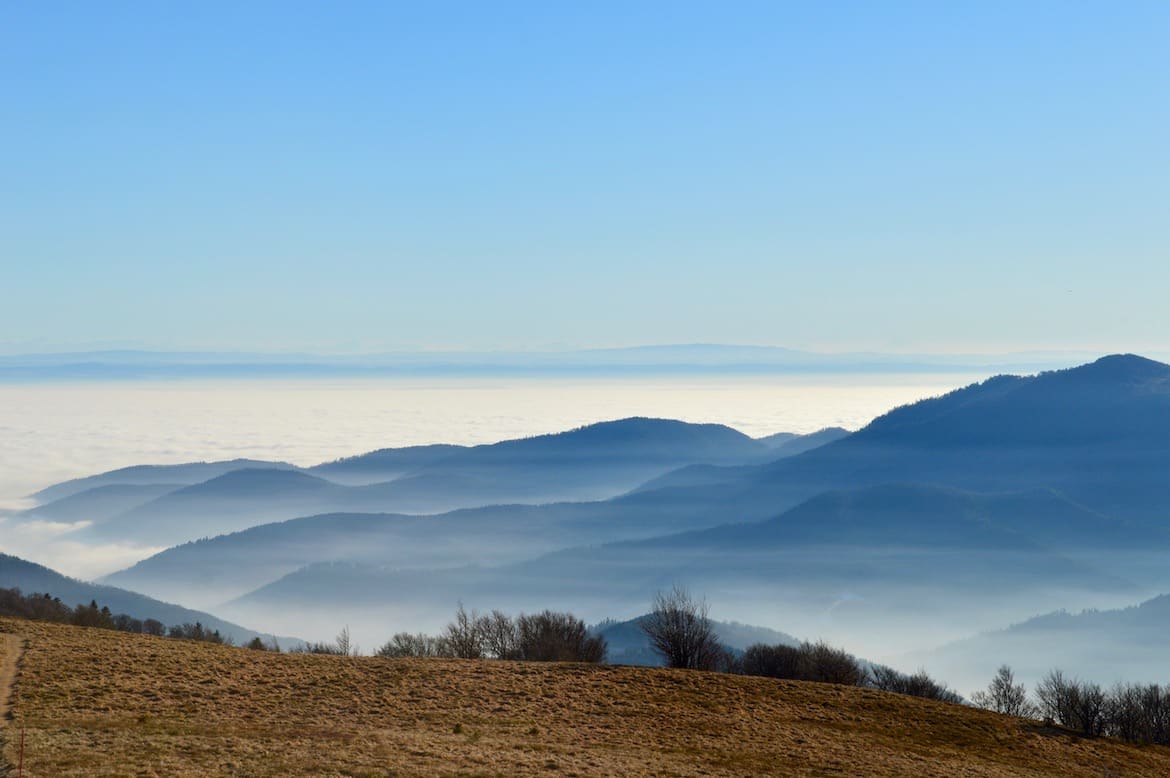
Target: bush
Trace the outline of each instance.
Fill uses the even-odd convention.
[[[799,646],[755,644],[745,651],[742,661],[742,670],[746,674],[793,680],[811,681],[847,685],[862,685],[866,679],[865,670],[852,655],[843,650],[832,647],[822,641],[815,643],[804,642]]]
[[[378,656],[394,658],[403,657],[444,657],[474,659],[490,657],[508,660],[602,662],[606,654],[606,643],[600,636],[590,636],[583,621],[566,612],[547,611],[531,615],[522,614],[514,619],[497,610],[488,615],[480,616],[474,612],[469,613],[460,605],[453,620],[438,638],[424,634],[397,633],[376,652]]]
[[[396,634],[378,649],[375,655],[388,658],[433,657],[440,655],[438,638],[421,633],[415,634],[401,632]]]
[[[937,682],[921,669],[911,676],[884,665],[873,665],[870,669],[867,684],[873,688],[911,696],[953,703],[963,703],[963,698],[958,693],[948,688],[945,683]]]
[[[570,661],[599,663],[604,661],[607,647],[603,637],[589,635],[584,622],[571,614],[546,610],[540,614],[530,615],[520,614],[515,623],[515,658],[530,661]]]

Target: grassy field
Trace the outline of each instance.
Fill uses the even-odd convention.
[[[869,690],[691,672],[581,665],[280,655],[205,644],[1,619],[0,632],[18,633],[27,640],[3,753],[10,765],[17,760],[12,733],[26,730],[25,776],[108,775],[274,775],[373,776],[406,774],[697,775],[1118,776],[1170,776],[1170,749],[1134,746],[1107,739],[1083,739],[1033,723],[980,711]]]

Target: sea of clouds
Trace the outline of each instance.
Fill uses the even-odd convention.
[[[0,551],[30,559],[79,578],[90,579],[127,566],[160,550],[149,546],[121,545],[87,546],[72,540],[73,524],[22,521],[14,512],[31,506],[27,495],[56,482],[135,464],[163,464],[245,457],[309,465],[380,448],[439,442],[474,444],[563,430],[598,421],[639,415],[726,424],[755,437],[782,431],[804,433],[832,425],[856,429],[890,408],[964,385],[980,376],[946,375],[791,376],[738,378],[566,379],[430,379],[187,381],[16,384],[0,385]]]

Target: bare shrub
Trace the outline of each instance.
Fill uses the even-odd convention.
[[[376,655],[381,657],[392,658],[423,657],[434,657],[439,655],[438,638],[421,633],[414,634],[402,632],[396,634],[376,651]]]
[[[944,683],[934,680],[922,669],[913,674],[906,674],[884,665],[874,665],[870,667],[866,685],[883,690],[906,695],[952,703],[960,703],[964,700],[958,693],[952,690]]]
[[[604,661],[606,650],[605,640],[599,636],[590,636],[583,621],[568,613],[560,613],[547,610],[539,614],[529,615],[521,614],[516,621],[516,658],[531,661],[563,661],[600,662]]]

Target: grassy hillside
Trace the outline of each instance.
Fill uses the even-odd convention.
[[[25,775],[363,775],[460,773],[573,775],[626,774],[686,775],[719,774],[981,776],[1060,775],[1170,775],[1170,749],[1131,746],[1107,739],[1081,739],[1037,724],[970,709],[868,690],[658,669],[454,660],[400,660],[276,654],[54,625],[0,619],[0,632],[19,632],[27,641],[7,734],[26,728]],[[9,736],[2,755],[11,764],[18,755]]]

